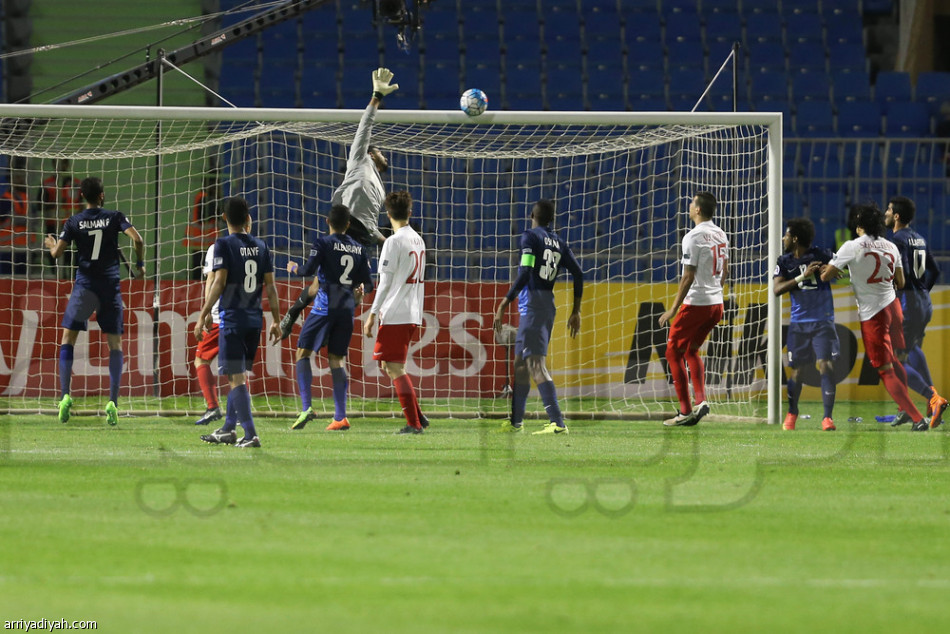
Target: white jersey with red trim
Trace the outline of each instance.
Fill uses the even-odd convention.
[[[896,269],[902,268],[901,258],[897,246],[883,237],[876,238],[866,234],[855,239],[845,242],[829,263],[839,270],[849,269],[851,283],[855,293],[860,321],[867,321],[895,300],[896,294],[893,282]]]
[[[212,270],[215,244],[212,244],[207,251],[202,272],[205,277],[211,274]],[[215,325],[220,325],[220,317],[219,310],[220,298],[213,306],[211,312],[212,320]]]
[[[682,242],[683,256],[681,262],[684,266],[688,265],[696,268],[694,280],[684,300],[684,304],[700,306],[723,304],[723,289],[722,285],[723,273],[729,258],[728,251],[729,242],[725,233],[710,220],[699,223],[687,233]]]
[[[381,324],[422,324],[424,293],[425,242],[414,229],[407,225],[398,230],[383,243],[378,265],[379,281],[370,313],[377,315]]]

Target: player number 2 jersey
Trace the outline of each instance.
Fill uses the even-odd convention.
[[[700,306],[722,304],[723,300],[722,278],[729,258],[728,250],[729,244],[726,234],[709,219],[698,224],[686,234],[682,242],[683,254],[681,264],[696,267],[694,280],[684,300],[684,304]]]
[[[379,281],[371,312],[378,315],[381,324],[412,324],[421,325],[423,317],[425,255],[425,243],[415,230],[407,225],[398,230],[384,242],[379,259]]]
[[[869,235],[865,235],[844,243],[831,261],[831,265],[841,271],[848,267],[858,306],[859,321],[867,321],[897,299],[893,283],[897,267],[902,269],[901,259],[896,245],[882,237],[876,238]]]

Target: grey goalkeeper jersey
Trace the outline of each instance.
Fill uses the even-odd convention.
[[[361,119],[349,154],[344,180],[334,193],[331,201],[333,205],[342,204],[348,207],[352,216],[358,220],[370,234],[379,239],[382,235],[378,229],[378,215],[382,210],[386,193],[380,175],[368,153],[374,120],[377,109],[372,105],[368,105]]]

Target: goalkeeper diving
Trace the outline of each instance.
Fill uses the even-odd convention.
[[[381,175],[388,170],[388,162],[379,149],[369,143],[377,110],[384,97],[398,89],[398,84],[390,84],[394,74],[386,68],[379,68],[372,73],[373,92],[372,97],[360,120],[353,143],[350,149],[343,181],[332,195],[331,206],[346,206],[350,211],[350,226],[345,233],[367,247],[383,243],[385,239],[378,229],[378,217],[382,210],[386,194]],[[293,304],[280,323],[282,339],[289,337],[293,327],[302,311],[313,299],[308,287],[304,287],[297,301]]]

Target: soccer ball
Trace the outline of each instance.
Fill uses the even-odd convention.
[[[461,110],[470,116],[477,116],[481,114],[487,109],[488,103],[488,97],[482,90],[473,88],[465,91],[461,97],[460,102]]]

